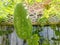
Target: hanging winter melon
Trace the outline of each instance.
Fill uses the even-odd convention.
[[[27,39],[30,38],[30,37],[32,33],[32,26],[30,20],[27,18],[25,18],[29,15],[27,15],[27,11],[24,7],[22,3],[20,3],[16,5],[14,12],[14,24],[16,32],[18,36],[19,37],[23,39]]]

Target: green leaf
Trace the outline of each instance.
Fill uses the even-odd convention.
[[[42,26],[46,25],[48,20],[46,17],[42,17],[38,19],[39,24]]]
[[[55,32],[56,28],[56,25],[50,25],[50,26]]]
[[[60,31],[56,30],[55,31],[56,36],[59,36],[60,35]]]

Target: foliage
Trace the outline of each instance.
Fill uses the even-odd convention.
[[[59,29],[55,29],[58,28],[58,26],[56,24],[53,23],[52,25],[49,21],[49,18],[52,17],[56,20],[56,23],[58,21],[60,22],[59,18],[60,19],[60,0],[51,0],[51,2],[49,4],[46,4],[46,5],[44,4],[43,16],[41,18],[38,19],[38,22],[42,26],[46,25],[46,24],[50,24],[51,27],[54,31],[56,36],[59,36],[58,40],[57,39],[55,41],[59,41],[60,38],[60,32]],[[43,43],[43,45],[47,45],[47,44]],[[54,18],[55,15],[56,19]],[[53,20],[54,23],[54,20],[52,19],[51,20]],[[60,23],[59,24],[60,25]],[[59,27],[60,27],[60,26]]]
[[[45,39],[42,45],[50,45],[48,40],[46,39]]]
[[[46,25],[48,21],[49,20],[45,17],[41,17],[38,21],[38,23],[42,26]]]
[[[14,4],[11,0],[7,1],[9,0],[4,1],[6,0],[0,0],[0,22],[5,21],[7,18],[8,13],[9,14],[13,14],[13,6]]]
[[[30,39],[27,40],[28,44],[29,45],[39,45],[38,41],[39,43],[39,38],[37,34],[33,34],[35,35],[32,35]]]
[[[27,17],[26,19],[27,13],[27,11],[23,8],[25,7],[21,5],[23,4],[19,5],[21,4],[17,4],[20,6],[16,6],[15,10],[14,12],[14,8],[17,3],[22,3],[20,2],[24,3],[25,2],[29,4],[32,4],[36,2],[45,2],[47,0],[0,0],[0,22],[1,22],[6,19],[8,14],[12,15],[14,15],[14,19],[16,31],[19,37],[24,39],[28,39],[29,41],[28,40],[29,45],[31,45],[32,42],[32,45],[38,45],[38,36],[36,35],[31,36],[32,34],[32,26],[30,21]],[[49,24],[48,20],[50,16],[54,15],[60,19],[60,3],[59,5],[60,1],[60,0],[53,0],[48,4],[44,5],[45,7],[43,11],[43,16],[42,17],[38,19],[38,23],[41,24],[42,27],[44,25],[47,24],[47,21]],[[55,25],[52,26],[52,27],[55,31],[56,35],[59,35],[60,32],[57,31]],[[29,38],[33,37],[32,38],[32,39]],[[13,14],[13,13],[14,13],[15,14]],[[6,31],[6,33],[7,33],[7,32]]]
[[[0,22],[1,24],[2,20],[4,20],[6,19],[2,16],[0,16]]]
[[[13,31],[12,30],[8,30],[4,31],[5,30],[0,30],[0,36],[12,33]]]
[[[46,19],[49,22],[48,18],[49,19],[49,17],[53,16],[53,15],[60,19],[59,17],[60,17],[60,4],[59,3],[57,3],[59,0],[52,0],[49,4],[44,5],[45,7],[43,11],[43,16],[41,17],[41,18],[39,18],[39,22],[42,22],[40,23],[42,25],[42,23],[46,24],[45,22],[46,22]],[[43,20],[45,21],[43,22]],[[42,18],[42,17],[44,17]],[[44,19],[45,18],[45,19]],[[42,21],[41,20],[42,20]],[[48,24],[48,23],[47,24]]]
[[[55,32],[56,36],[60,36],[60,32],[58,28],[60,28],[56,25],[52,25],[50,26]]]
[[[55,31],[56,36],[59,36],[60,35],[60,31],[56,30]]]

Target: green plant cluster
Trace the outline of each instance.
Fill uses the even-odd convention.
[[[33,34],[35,35],[32,35],[30,39],[27,40],[27,44],[30,45],[39,45],[38,41],[39,43],[39,36],[37,34]]]
[[[10,34],[13,32],[12,30],[8,30],[4,31],[5,30],[0,30],[0,36]]]
[[[51,17],[56,16],[56,18],[60,19],[59,16],[60,18],[60,6],[59,2],[60,4],[59,0],[53,0],[48,4],[46,4],[44,9],[43,12],[43,16],[42,17],[38,19],[39,24],[44,25],[51,23],[49,21],[50,16]]]

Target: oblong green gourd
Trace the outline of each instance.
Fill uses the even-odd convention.
[[[27,11],[24,7],[22,3],[20,3],[16,5],[14,12],[14,24],[16,32],[18,36],[19,37],[23,39],[27,39],[31,37],[32,32],[32,28],[31,21],[25,17],[29,16],[27,15]]]

